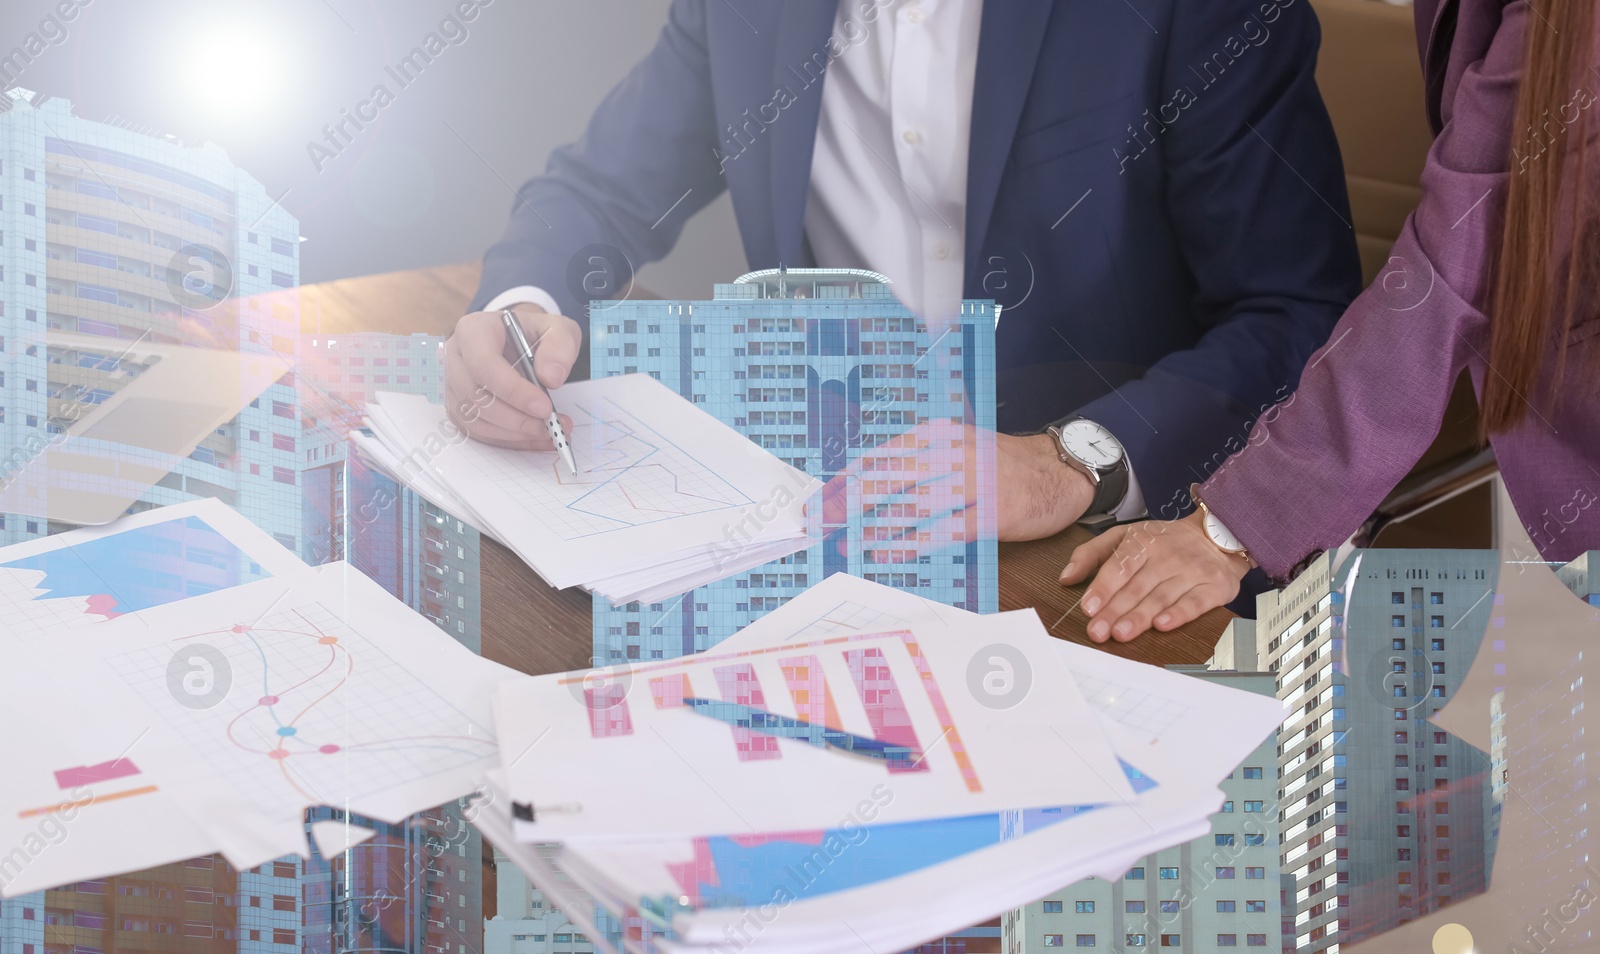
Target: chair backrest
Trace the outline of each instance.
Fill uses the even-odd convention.
[[[1431,140],[1424,107],[1423,85],[1417,54],[1412,8],[1373,0],[1311,0],[1322,25],[1323,38],[1316,76],[1340,143],[1365,279],[1369,284],[1379,272],[1408,214],[1415,208],[1420,196],[1419,181]]]

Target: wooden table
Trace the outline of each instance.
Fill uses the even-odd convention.
[[[543,582],[528,566],[496,542],[484,540],[481,571],[483,655],[532,675],[591,666],[591,596],[580,590],[556,591]],[[385,274],[301,287],[302,330],[324,334],[370,331],[448,335],[476,289],[479,267],[474,263]],[[999,602],[1002,610],[1035,607],[1051,633],[1087,645],[1086,618],[1076,609],[1083,587],[1061,587],[1057,576],[1072,550],[1088,533],[1075,527],[1047,540],[1000,545]],[[1203,663],[1209,656],[1232,614],[1219,608],[1171,634],[1148,634],[1127,644],[1109,643],[1103,648],[1117,655],[1157,665]]]

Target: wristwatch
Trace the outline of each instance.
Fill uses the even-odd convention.
[[[1097,530],[1116,522],[1114,512],[1126,496],[1129,485],[1129,465],[1124,447],[1104,426],[1078,415],[1070,415],[1046,427],[1046,431],[1056,440],[1059,460],[1088,476],[1095,488],[1094,498],[1079,523]]]
[[[1199,495],[1199,484],[1193,484],[1191,488],[1191,496],[1202,516],[1202,527],[1210,542],[1225,553],[1239,556],[1249,561],[1250,557],[1243,543],[1227,527],[1215,513],[1211,512]]]

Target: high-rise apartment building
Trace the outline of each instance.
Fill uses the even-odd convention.
[[[118,356],[136,339],[278,355],[292,365],[298,348],[298,223],[217,147],[193,145],[79,118],[68,103],[15,88],[0,94],[0,424],[4,448],[40,448],[91,405],[106,400],[120,385]],[[208,496],[223,499],[294,550],[301,529],[298,482],[299,418],[293,374],[267,388],[235,421],[219,429],[140,501],[135,510]],[[49,533],[45,520],[14,514],[0,530],[0,544]],[[54,348],[45,341],[47,329],[103,339],[105,350]]]
[[[0,94],[0,440],[4,441],[6,474],[24,464],[88,407],[106,400],[119,386],[119,357],[134,340],[280,355],[291,365],[297,350],[298,223],[216,147],[193,145],[80,118],[68,102],[13,88]],[[239,941],[238,876],[217,858],[201,858],[124,877],[85,882],[20,899],[20,930],[13,934],[9,919],[1,947],[38,944],[35,924],[43,931],[37,954],[78,951],[233,951]],[[232,505],[291,549],[297,548],[301,524],[297,458],[300,425],[296,381],[288,374],[204,442],[131,508],[137,510],[211,496]],[[0,545],[63,530],[33,515],[0,515]],[[102,339],[105,349],[53,347],[48,330]]]
[[[378,472],[351,451],[349,433],[361,427],[365,405],[383,390],[419,395],[441,404],[444,398],[444,340],[438,336],[358,333],[333,336],[310,334],[303,336],[301,375],[305,417],[301,461],[304,496],[303,557],[316,564],[345,559],[475,652],[481,648],[481,603],[479,597],[480,538],[476,530]]]
[[[1008,954],[1026,954],[1058,947],[1132,952],[1146,948],[1207,954],[1235,948],[1280,951],[1279,832],[1275,770],[1276,739],[1269,735],[1221,784],[1224,802],[1211,817],[1212,834],[1144,857],[1114,882],[1091,877],[1010,913],[1003,918],[1003,950]],[[1170,668],[1210,682],[1265,695],[1274,694],[1276,681],[1269,673],[1176,666]]]
[[[1556,571],[1558,579],[1581,599],[1593,606],[1600,607],[1600,550],[1592,550],[1584,553]]]
[[[592,376],[646,372],[774,454],[822,481],[849,474],[845,495],[828,508],[811,507],[820,542],[796,554],[664,602],[614,607],[597,597],[594,616],[596,664],[679,656],[708,648],[828,575],[843,571],[977,612],[995,611],[998,602],[994,458],[994,333],[997,310],[992,301],[965,301],[958,315],[931,323],[912,314],[893,297],[887,278],[867,271],[792,269],[757,272],[715,287],[713,300],[595,302],[590,314]],[[751,531],[729,524],[726,542],[734,552]]]
[[[479,954],[483,918],[481,837],[466,823],[461,801],[412,816],[399,825],[353,815],[351,822],[378,832],[372,840],[327,859],[317,852],[303,866],[300,882],[303,923],[300,951],[304,954]],[[324,808],[312,811],[311,822],[343,822],[341,811]]]
[[[1279,732],[1277,763],[1283,872],[1294,881],[1285,918],[1292,916],[1293,949],[1306,954],[1328,954],[1486,889],[1493,851],[1490,842],[1497,823],[1492,806],[1489,760],[1480,750],[1429,723],[1470,669],[1492,618],[1499,553],[1473,550],[1357,550],[1336,566],[1332,554],[1318,559],[1288,587],[1258,596],[1254,628],[1261,665],[1276,675],[1278,697],[1294,705],[1293,714]]]
[[[496,875],[496,907],[494,917],[483,922],[483,954],[592,954],[595,944],[568,917],[547,901],[545,897],[507,857],[495,849],[493,857]]]
[[[0,954],[44,954],[44,894],[40,892],[7,899],[0,899]]]

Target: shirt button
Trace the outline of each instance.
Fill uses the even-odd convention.
[[[919,7],[908,10],[907,17],[908,22],[914,25],[921,24],[924,18],[924,13]]]
[[[908,129],[904,131],[901,138],[907,145],[916,146],[921,142],[921,136],[917,131]]]
[[[934,255],[937,259],[942,260],[948,259],[950,254],[950,250],[948,246],[944,244],[940,244],[934,247]]]

